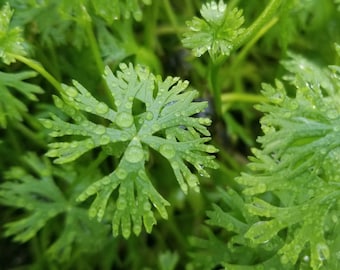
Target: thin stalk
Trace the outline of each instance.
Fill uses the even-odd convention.
[[[214,100],[215,110],[217,115],[220,116],[222,115],[222,110],[221,93],[221,89],[219,84],[218,75],[220,64],[210,61],[209,74],[208,76],[209,80],[209,85],[212,90]]]
[[[92,54],[93,54],[94,60],[96,64],[99,74],[102,75],[104,71],[105,66],[101,56],[100,48],[99,47],[94,33],[91,21],[89,19],[85,21],[85,28],[88,38]],[[114,100],[110,91],[106,83],[103,83],[103,89],[106,96],[108,100],[107,100],[110,105],[114,107]]]
[[[231,70],[235,70],[236,67],[243,61],[250,50],[259,39],[273,26],[277,23],[278,19],[278,17],[274,17],[258,31],[254,37],[248,42],[236,56],[232,64],[232,66]]]
[[[267,98],[261,95],[252,94],[242,93],[238,93],[232,92],[234,93],[226,93],[221,95],[221,99],[223,103],[239,102],[246,103],[255,103],[266,102],[267,100]]]
[[[25,64],[31,68],[36,71],[48,81],[58,92],[63,93],[64,91],[60,83],[38,62],[35,62],[37,61],[25,57],[20,55],[12,54],[10,55],[20,62],[21,62]]]
[[[90,47],[96,64],[99,74],[102,74],[104,70],[104,64],[102,60],[100,50],[98,46],[91,22],[90,21],[86,21],[85,24],[85,28],[87,35]]]
[[[266,7],[256,20],[243,32],[245,33],[241,35],[236,39],[234,44],[236,49],[238,48],[250,40],[252,37],[257,35],[257,34],[263,26],[267,24],[272,18],[276,16],[276,13],[278,9],[282,2],[282,0],[271,0],[271,1]]]
[[[177,21],[177,17],[173,10],[169,1],[170,0],[165,0],[163,1],[164,5],[165,11],[173,27],[174,28],[179,39],[181,39],[180,35],[179,34],[179,25]]]

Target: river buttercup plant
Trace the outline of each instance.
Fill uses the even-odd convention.
[[[180,1],[111,1],[65,0],[31,1],[0,1],[0,152],[2,156],[0,166],[1,248],[0,269],[232,269],[338,269],[340,265],[339,213],[340,137],[340,2],[335,0],[305,0],[213,1],[191,0]]]

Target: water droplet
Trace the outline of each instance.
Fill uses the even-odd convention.
[[[152,112],[147,112],[145,118],[146,120],[151,121],[154,117],[154,116]]]
[[[143,209],[146,211],[150,211],[151,210],[151,206],[150,201],[149,203],[148,201],[143,204]]]
[[[192,174],[191,174],[187,177],[186,178],[186,179],[188,183],[189,186],[192,187],[196,187],[198,184],[198,179],[196,175]]]
[[[161,129],[161,126],[158,124],[154,124],[154,126],[153,124],[151,128],[153,132],[155,132]]]
[[[78,94],[78,92],[75,88],[71,87],[67,87],[65,90],[67,95],[73,98],[75,98]]]
[[[333,214],[331,218],[334,223],[338,223],[338,217],[337,216]]]
[[[214,153],[218,152],[218,149],[212,145],[207,145],[206,148],[206,152],[209,153]]]
[[[208,118],[199,118],[199,123],[203,125],[206,125],[207,126],[211,124],[211,120]]]
[[[289,259],[286,255],[282,255],[280,259],[281,263],[284,264],[288,264],[289,263]]]
[[[108,135],[104,135],[102,136],[101,136],[100,140],[100,144],[103,145],[108,144],[110,141],[110,137]]]
[[[119,191],[120,195],[122,195],[126,194],[127,190],[126,187],[122,186],[120,186]]]
[[[99,114],[104,114],[108,112],[109,111],[109,107],[104,103],[103,102],[99,102],[96,107],[96,112]]]
[[[100,222],[101,221],[103,217],[105,212],[104,209],[103,210],[102,208],[98,210],[97,215],[97,220]]]
[[[111,181],[109,177],[107,176],[105,176],[101,181],[101,182],[103,185],[107,185],[110,184]]]
[[[169,144],[165,144],[161,146],[159,150],[162,155],[168,159],[171,159],[175,156],[176,152],[173,146]]]
[[[118,126],[122,128],[126,128],[130,127],[133,123],[133,116],[130,114],[126,112],[119,112],[116,118],[116,122]]]
[[[132,102],[127,102],[125,105],[126,110],[127,109],[131,109],[132,107]]]
[[[134,234],[138,236],[141,232],[142,228],[140,224],[136,224],[133,226],[133,230]]]
[[[139,146],[135,146],[133,145],[129,147],[128,147],[127,151],[126,149],[125,157],[128,162],[133,163],[137,163],[143,160],[144,158],[144,153],[143,149]]]
[[[86,108],[85,106],[85,111],[90,112],[92,112],[92,110],[93,112],[92,107],[88,106]]]
[[[256,193],[262,193],[266,192],[267,186],[266,188],[266,184],[262,183],[260,183],[254,188],[256,191]]]
[[[316,249],[318,254],[318,258],[320,261],[327,260],[329,258],[330,254],[330,252],[328,246],[324,243],[319,243],[316,245]]]
[[[97,192],[97,188],[93,186],[91,186],[87,188],[86,193],[89,197],[90,196],[96,193]]]
[[[127,174],[126,170],[122,169],[123,168],[118,168],[116,171],[116,175],[118,178],[122,180],[126,178],[128,174]]]
[[[117,202],[117,209],[122,210],[124,210],[125,209],[127,205],[127,201],[125,199],[119,198]]]
[[[123,228],[122,230],[122,234],[125,239],[128,239],[130,235],[130,228]]]
[[[100,135],[105,133],[106,132],[106,128],[103,126],[97,126],[95,130],[93,131],[97,134]]]
[[[171,167],[172,165],[173,170],[177,170],[179,167],[179,166],[178,162],[171,162]]]
[[[336,119],[339,115],[339,113],[334,109],[332,109],[327,112],[327,117],[330,119]]]
[[[53,126],[53,121],[46,119],[42,119],[44,120],[41,120],[42,125],[46,128],[49,129],[51,129]]]
[[[95,143],[91,140],[93,139],[88,139],[86,142],[87,149],[88,147],[89,149],[94,147],[95,145]]]

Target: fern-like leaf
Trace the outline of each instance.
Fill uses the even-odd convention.
[[[333,67],[333,71],[320,68],[315,64],[300,57],[292,54],[290,60],[284,62],[285,67],[295,75],[285,76],[296,90],[295,96],[288,95],[286,88],[282,82],[276,81],[276,87],[265,84],[263,93],[269,99],[270,103],[261,105],[257,108],[266,114],[261,121],[264,135],[258,139],[262,146],[261,150],[257,149],[253,150],[254,156],[250,165],[251,172],[243,174],[237,181],[245,186],[244,193],[253,196],[264,193],[271,192],[281,200],[280,206],[255,197],[253,203],[247,206],[249,213],[266,218],[254,224],[245,235],[257,244],[267,242],[284,229],[288,228],[286,242],[278,252],[281,256],[282,265],[295,265],[301,253],[303,254],[313,270],[320,269],[326,263],[335,259],[337,254],[331,254],[330,246],[335,244],[337,232],[331,228],[337,227],[339,206],[340,191],[339,187],[340,163],[340,118],[339,67]]]
[[[119,158],[119,163],[112,173],[93,183],[77,199],[82,202],[91,196],[97,195],[89,210],[89,216],[102,220],[107,205],[112,193],[118,189],[118,197],[112,221],[113,235],[118,235],[121,226],[123,236],[128,238],[132,229],[137,236],[141,231],[143,222],[148,233],[156,222],[152,209],[153,205],[164,219],[168,216],[165,208],[169,203],[154,189],[145,167],[151,148],[157,151],[168,160],[183,191],[187,193],[188,187],[198,190],[198,178],[187,165],[191,164],[201,175],[208,176],[205,168],[216,168],[214,157],[208,154],[216,152],[216,148],[210,145],[205,144],[209,139],[209,132],[206,127],[211,121],[206,118],[195,118],[191,116],[198,113],[208,105],[204,102],[192,102],[198,93],[193,90],[185,91],[189,84],[176,78],[169,77],[164,80],[151,74],[145,67],[121,64],[116,76],[107,67],[104,76],[114,101],[114,106],[110,106],[97,100],[82,86],[74,81],[74,87],[65,86],[65,94],[62,99],[55,97],[55,104],[72,118],[73,123],[67,122],[54,115],[49,119],[41,120],[45,127],[52,130],[51,137],[61,137],[65,135],[77,135],[84,139],[51,143],[47,155],[56,158],[55,163],[63,163],[73,161],[86,152],[96,147],[102,146],[107,153]],[[98,116],[108,124],[98,124],[88,120],[85,112]],[[134,109],[136,101],[144,103],[145,109]],[[201,138],[202,133],[205,137]]]
[[[6,127],[8,120],[22,121],[22,113],[28,110],[26,105],[18,98],[14,95],[13,90],[16,90],[16,92],[30,100],[35,101],[37,100],[36,94],[42,93],[43,91],[39,86],[28,83],[23,80],[29,79],[37,75],[36,73],[31,71],[27,71],[25,72],[15,73],[11,74],[2,72],[0,72],[0,96],[1,94],[0,103],[0,127]]]
[[[225,3],[221,0],[218,3],[214,1],[203,5],[200,12],[203,19],[195,17],[191,21],[187,22],[189,29],[184,35],[182,42],[185,47],[192,49],[195,56],[199,57],[208,51],[212,59],[216,59],[219,55],[229,55],[233,49],[235,39],[245,30],[240,26],[244,23],[244,19],[242,15],[242,10],[238,10],[237,8],[229,9]]]
[[[25,167],[14,167],[5,173],[7,180],[0,185],[0,202],[4,205],[14,208],[20,209],[22,216],[13,221],[9,222],[4,225],[4,236],[12,236],[15,241],[22,242],[26,242],[37,236],[39,231],[45,231],[44,237],[44,241],[47,245],[47,253],[53,260],[64,261],[69,260],[71,256],[76,254],[80,255],[93,249],[93,244],[99,249],[108,232],[106,228],[94,221],[88,219],[87,209],[78,207],[73,197],[69,198],[66,196],[57,184],[56,177],[64,181],[63,186],[66,183],[73,183],[67,186],[77,189],[77,182],[79,178],[84,182],[84,176],[80,177],[77,172],[64,168],[59,168],[52,166],[47,158],[42,159],[38,158],[36,154],[30,153],[21,158]],[[58,238],[48,236],[51,232],[54,223],[58,223],[58,228],[62,227]]]
[[[21,28],[17,27],[11,27],[10,24],[13,13],[8,3],[7,3],[1,8],[0,12],[1,16],[0,17],[0,57],[6,65],[16,61],[12,54],[22,55],[26,54],[24,47],[24,40],[22,36],[22,32]]]

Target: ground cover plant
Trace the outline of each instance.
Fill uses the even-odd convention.
[[[1,212],[0,269],[7,269],[241,269],[338,269],[340,265],[340,32],[340,2],[336,0],[247,0],[213,1],[191,0],[176,1],[162,0],[105,1],[69,0],[0,1],[0,154],[0,206]]]

